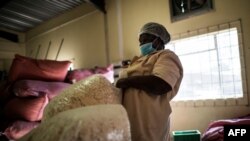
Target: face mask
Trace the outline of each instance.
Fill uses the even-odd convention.
[[[157,50],[153,48],[152,42],[149,43],[147,43],[140,46],[141,54],[144,56],[149,54]]]

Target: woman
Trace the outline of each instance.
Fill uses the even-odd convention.
[[[121,71],[119,78],[116,84],[117,87],[123,89],[123,104],[127,111],[130,122],[131,128],[132,141],[164,141],[168,140],[169,134],[169,117],[171,112],[170,101],[177,93],[183,77],[183,71],[181,63],[177,55],[172,51],[164,49],[164,45],[170,41],[170,35],[163,25],[151,22],[144,25],[141,29],[139,36],[141,55],[140,57],[134,57],[129,66]]]

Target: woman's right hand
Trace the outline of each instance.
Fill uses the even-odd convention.
[[[122,78],[118,80],[117,81],[115,86],[118,88],[123,88],[121,89],[127,88],[126,82],[126,78]]]

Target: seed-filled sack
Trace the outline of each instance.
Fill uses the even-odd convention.
[[[84,106],[100,104],[121,104],[121,96],[120,89],[117,88],[111,84],[109,80],[107,80],[104,76],[97,74],[89,77],[74,84],[73,84],[62,91],[59,95],[52,99],[49,103],[45,108],[44,112],[43,121],[49,118],[50,118],[60,112],[75,108],[81,107]]]
[[[41,123],[38,127],[34,129],[19,140],[17,141],[131,141],[130,127],[128,117],[126,111],[122,105],[116,104],[106,104],[104,105],[97,105],[82,107],[66,111],[59,113],[53,117]]]

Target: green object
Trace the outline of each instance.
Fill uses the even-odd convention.
[[[173,131],[173,137],[174,141],[200,141],[200,136],[201,136],[199,131],[197,130],[184,130],[182,131]]]

